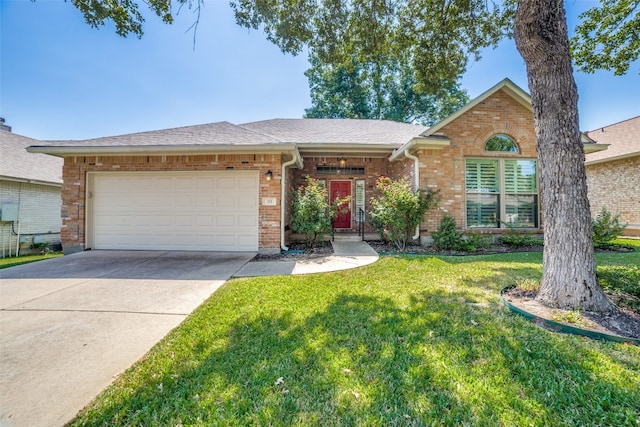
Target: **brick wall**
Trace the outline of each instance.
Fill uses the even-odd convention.
[[[444,212],[454,217],[460,229],[465,228],[465,157],[536,158],[535,136],[532,112],[501,90],[494,94],[438,131],[452,140],[449,146],[442,149],[422,150],[416,154],[420,160],[420,169],[421,187],[440,189],[440,209],[429,214],[421,226],[422,232],[430,232],[438,228]],[[510,136],[518,145],[519,153],[484,153],[484,145],[487,139],[498,133]],[[485,233],[498,230],[477,230]]]
[[[92,172],[171,171],[216,171],[229,169],[238,170],[259,170],[259,249],[264,252],[280,251],[280,200],[281,154],[259,154],[213,155],[183,155],[105,156],[78,156],[65,158],[63,169],[62,208],[61,209],[62,217],[61,238],[65,252],[70,253],[85,249],[85,212],[86,174]],[[277,199],[277,206],[262,206],[261,201],[263,197],[272,197]],[[263,179],[268,170],[272,170],[273,178],[270,182]]]
[[[599,163],[586,166],[588,192],[592,217],[596,217],[604,206],[614,215],[619,213],[621,222],[629,224],[624,234],[640,236],[640,155],[635,157],[608,162]]]

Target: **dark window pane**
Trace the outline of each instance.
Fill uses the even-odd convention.
[[[499,227],[499,196],[494,194],[467,194],[466,206],[467,222],[467,227],[484,227],[488,228]]]

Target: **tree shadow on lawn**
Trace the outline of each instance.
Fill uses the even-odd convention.
[[[149,356],[149,363],[138,365],[116,383],[128,391],[116,397],[109,390],[76,423],[106,423],[116,425],[370,425],[530,425],[584,424],[588,420],[607,425],[636,425],[640,389],[638,352],[627,352],[617,344],[594,343],[581,338],[552,334],[511,315],[490,299],[478,304],[468,300],[468,294],[436,287],[411,294],[406,305],[390,298],[341,291],[323,308],[304,318],[295,309],[263,310],[239,316],[228,329],[191,340],[188,329],[216,328],[216,304],[189,318],[179,337],[172,334],[158,352]],[[173,352],[194,357],[181,361]]]

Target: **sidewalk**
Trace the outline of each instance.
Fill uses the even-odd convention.
[[[379,256],[366,242],[360,241],[355,242],[347,241],[333,241],[332,244],[334,250],[334,254],[330,256],[320,258],[295,261],[260,261],[247,263],[239,270],[234,275],[234,277],[248,277],[282,275],[293,275],[330,272],[355,268],[370,264],[378,260]]]

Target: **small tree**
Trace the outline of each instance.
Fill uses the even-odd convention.
[[[612,246],[611,242],[622,234],[627,224],[620,224],[619,218],[620,214],[613,215],[603,206],[600,212],[595,219],[592,219],[593,237],[593,243],[595,248],[606,248]]]
[[[302,185],[295,190],[292,195],[292,215],[291,222],[293,231],[300,233],[305,235],[305,246],[310,247],[315,245],[320,237],[327,233],[331,232],[333,219],[340,213],[345,210],[345,206],[350,202],[350,196],[335,199],[333,204],[329,203],[327,190],[320,185],[318,181],[308,176],[306,178],[306,185]]]
[[[463,251],[467,250],[467,244],[463,233],[456,228],[456,222],[453,216],[445,214],[442,219],[438,230],[431,233],[434,248],[441,250],[448,250]]]
[[[371,198],[370,222],[382,237],[390,241],[400,250],[404,250],[416,228],[422,221],[426,212],[437,205],[438,197],[438,191],[427,191],[419,190],[413,191],[406,180],[394,181],[387,177],[380,177],[376,182],[376,186],[380,193],[377,197]]]

